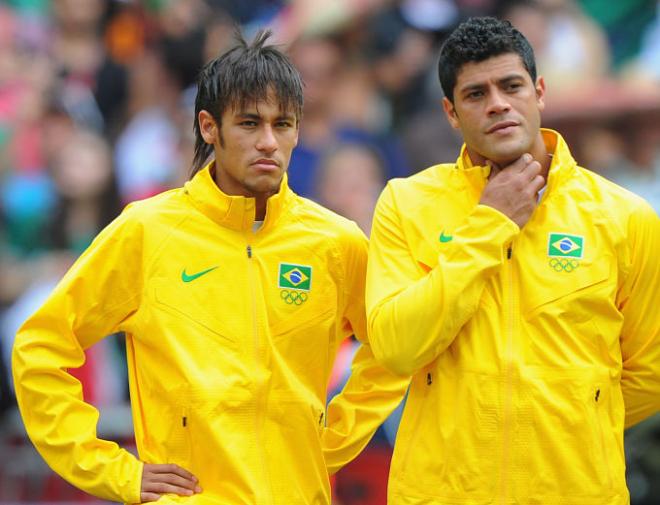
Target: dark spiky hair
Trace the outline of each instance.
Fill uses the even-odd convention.
[[[243,109],[249,104],[267,99],[269,90],[273,91],[281,109],[294,112],[297,120],[302,117],[303,100],[302,81],[300,75],[287,56],[276,47],[264,44],[273,33],[269,30],[261,30],[252,42],[248,43],[238,31],[235,36],[236,40],[235,46],[205,65],[199,75],[197,93],[195,101],[195,116],[194,123],[195,143],[192,174],[200,170],[213,152],[213,146],[205,142],[201,134],[198,116],[201,110],[208,111],[220,126],[223,113],[229,107]]]
[[[445,96],[453,103],[454,99],[453,94],[459,72],[464,64],[471,62],[480,62],[492,57],[508,53],[514,53],[519,55],[533,82],[537,81],[536,65],[533,50],[527,39],[507,20],[499,20],[493,17],[474,17],[460,24],[448,37],[441,48],[438,66],[439,79]]]

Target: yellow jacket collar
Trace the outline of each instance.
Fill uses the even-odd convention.
[[[560,179],[569,175],[577,165],[577,161],[573,158],[568,146],[563,138],[558,132],[548,129],[541,129],[541,131],[547,151],[553,157],[550,165],[547,183],[547,190],[549,194]]]
[[[255,219],[255,199],[241,196],[229,196],[219,189],[211,173],[215,163],[213,160],[201,170],[189,181],[185,183],[184,190],[191,198],[194,204],[200,211],[219,225],[239,231],[251,230]],[[263,227],[264,228],[275,222],[291,203],[294,195],[288,186],[286,172],[282,180],[278,193],[270,197],[267,202],[266,216]]]

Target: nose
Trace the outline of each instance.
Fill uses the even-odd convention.
[[[507,96],[499,90],[495,90],[489,94],[488,109],[488,115],[499,115],[508,112],[511,108],[509,101]]]
[[[257,140],[256,148],[261,152],[271,153],[277,149],[277,140],[275,136],[272,127],[266,123],[263,128]]]

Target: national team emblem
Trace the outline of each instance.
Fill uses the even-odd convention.
[[[312,274],[312,267],[308,266],[284,263],[280,263],[279,267],[278,286],[283,289],[292,289],[302,291],[309,291],[311,286]]]
[[[568,258],[581,259],[584,254],[584,237],[575,235],[556,233],[550,233],[548,241],[548,256],[554,258]]]

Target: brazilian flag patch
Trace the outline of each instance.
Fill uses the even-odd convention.
[[[584,249],[584,237],[576,235],[557,233],[550,233],[548,241],[548,256],[558,258],[573,258],[580,259],[583,257]]]
[[[310,266],[292,264],[284,263],[280,263],[279,267],[278,286],[283,289],[293,289],[303,291],[309,291],[311,286],[312,274],[312,267]]]

